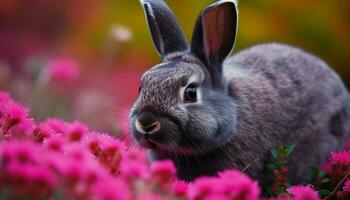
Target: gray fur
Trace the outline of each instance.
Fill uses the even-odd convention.
[[[288,180],[292,183],[300,183],[308,181],[311,175],[308,168],[312,165],[320,165],[325,162],[330,152],[343,148],[344,144],[350,133],[350,96],[339,76],[326,64],[318,58],[297,48],[279,44],[263,44],[241,51],[218,66],[222,72],[219,80],[217,74],[213,75],[213,67],[190,51],[177,52],[166,55],[161,63],[146,71],[142,77],[142,89],[130,113],[130,125],[135,139],[142,145],[148,148],[150,160],[167,159],[172,159],[177,167],[179,178],[191,181],[198,176],[207,175],[214,175],[225,169],[232,168],[243,170],[252,177],[260,180],[261,184],[265,184],[270,181],[262,164],[270,159],[269,150],[277,145],[277,141],[281,141],[287,145],[295,144],[296,148],[289,160],[290,176]],[[135,121],[139,113],[150,110],[161,124],[161,128],[157,133],[150,135],[140,134],[135,128]],[[189,78],[194,76],[199,79],[198,90],[201,98],[195,103],[183,103],[179,91],[189,83]],[[213,76],[224,84],[216,85],[213,81]]]

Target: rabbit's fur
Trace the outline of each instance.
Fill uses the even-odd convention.
[[[232,168],[242,170],[263,184],[269,181],[263,165],[270,159],[269,150],[277,145],[277,140],[287,145],[295,144],[296,148],[289,159],[289,181],[294,184],[309,181],[311,175],[309,169],[310,165],[320,165],[326,162],[330,152],[341,149],[350,133],[350,95],[338,75],[320,59],[297,48],[279,44],[263,44],[244,50],[225,60],[234,43],[237,16],[236,3],[231,0],[221,0],[211,5],[202,12],[197,22],[190,47],[188,47],[182,31],[171,12],[162,0],[146,0],[142,1],[154,43],[162,58],[162,62],[144,73],[139,96],[130,112],[130,124],[134,136],[139,143],[149,149],[150,160],[172,159],[177,167],[179,177],[189,181],[201,175],[214,175],[225,169]],[[141,114],[147,112],[160,123],[160,129],[153,133],[141,133],[135,125]],[[184,89],[194,82],[196,83],[197,101],[188,103],[184,101]],[[206,26],[212,27],[211,19],[217,23],[224,19],[223,24],[230,29],[223,28],[213,34]],[[216,11],[225,13],[223,18],[215,18]]]

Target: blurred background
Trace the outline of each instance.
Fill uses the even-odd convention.
[[[159,61],[159,57],[154,50],[141,6],[137,0],[49,0],[0,0],[0,90],[8,91],[17,100],[31,108],[31,115],[39,121],[49,117],[56,117],[71,121],[76,119],[85,122],[93,129],[110,132],[117,134],[126,129],[128,111],[137,94],[140,76],[143,71]],[[258,43],[275,41],[299,46],[319,56],[331,65],[341,76],[350,89],[350,0],[295,0],[291,1],[271,0],[239,0],[239,32],[234,52]],[[207,0],[166,0],[174,11],[189,39],[199,11],[213,1]]]

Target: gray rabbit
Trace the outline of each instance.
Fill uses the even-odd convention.
[[[199,176],[216,174],[220,171],[231,168],[243,170],[252,177],[258,179],[263,184],[269,181],[263,164],[270,159],[269,150],[277,145],[278,140],[287,145],[295,144],[296,148],[289,160],[290,183],[300,183],[310,180],[309,166],[326,162],[330,152],[342,149],[350,131],[350,96],[340,78],[328,65],[318,58],[297,48],[279,44],[268,44],[258,45],[242,51],[227,59],[235,42],[238,16],[236,0],[220,0],[210,5],[201,12],[195,25],[191,43],[189,46],[182,30],[168,6],[161,0],[143,0],[142,3],[154,44],[161,57],[161,62],[144,73],[142,77],[139,95],[130,113],[130,125],[134,137],[139,144],[148,149],[150,160],[169,159],[173,160],[177,168],[179,178],[190,181]]]

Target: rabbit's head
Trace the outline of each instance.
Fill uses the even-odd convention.
[[[154,66],[142,75],[139,95],[130,113],[130,124],[133,135],[138,143],[145,147],[158,151],[180,152],[189,154],[204,152],[224,144],[232,138],[236,125],[235,105],[232,99],[228,94],[224,79],[222,75],[222,65],[224,60],[230,53],[236,37],[237,15],[236,2],[232,0],[225,0],[217,1],[206,8],[200,13],[193,33],[191,45],[188,45],[182,30],[168,6],[161,0],[143,0],[142,3],[154,44],[161,57],[161,63]]]

